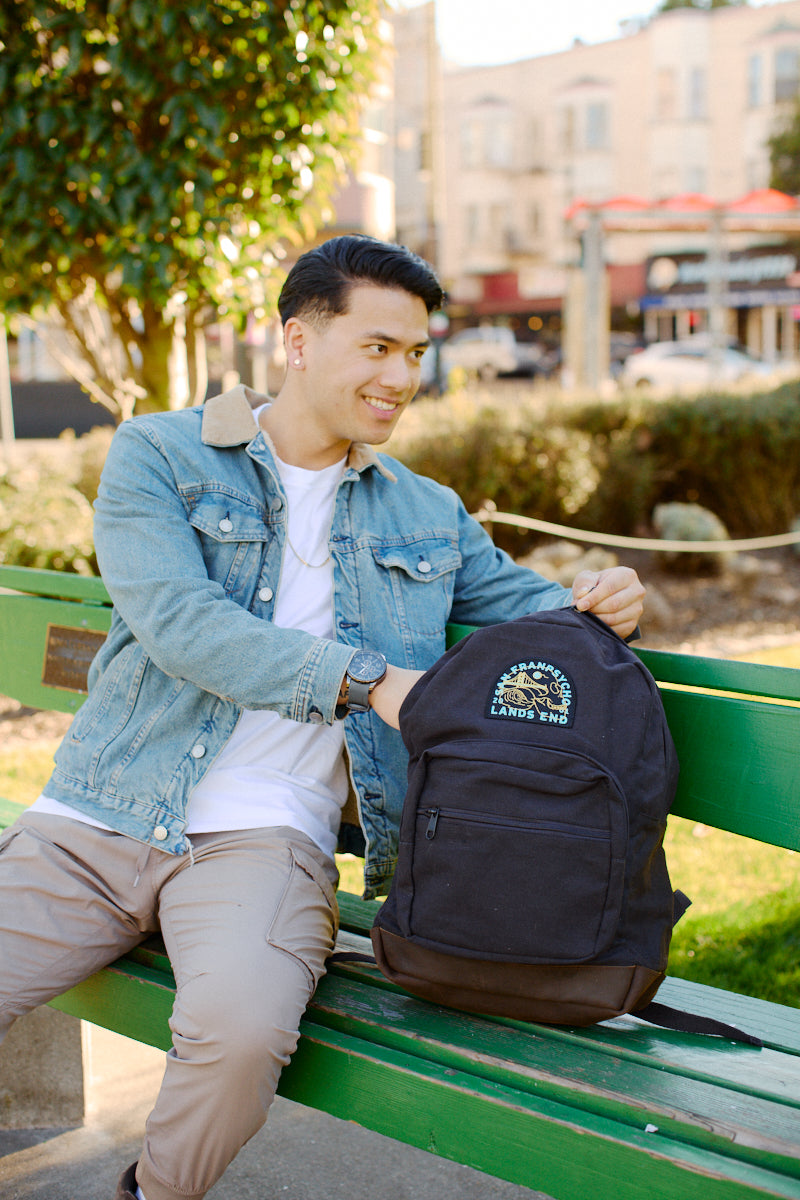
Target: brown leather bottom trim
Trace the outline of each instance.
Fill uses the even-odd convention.
[[[549,1024],[585,1026],[631,1011],[652,999],[664,974],[639,966],[581,964],[539,965],[489,962],[445,955],[419,947],[383,929],[373,928],[371,934],[376,960],[386,977],[416,995],[439,1004],[475,1012]]]

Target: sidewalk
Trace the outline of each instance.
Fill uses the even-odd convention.
[[[539,1193],[500,1181],[278,1097],[267,1125],[244,1149],[209,1196],[209,1200],[387,1200],[547,1200]],[[143,1124],[157,1092],[163,1068],[163,1053],[95,1027],[88,1027],[87,1114],[83,1127],[66,1131],[0,1131],[0,1197],[4,1200],[112,1200],[119,1173],[138,1157]]]

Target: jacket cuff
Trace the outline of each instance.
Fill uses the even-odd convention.
[[[295,703],[295,710],[291,715],[292,719],[301,723],[324,724],[333,724],[336,719],[336,706],[341,684],[349,664],[355,652],[355,648],[344,644],[319,639],[314,645],[300,672]]]

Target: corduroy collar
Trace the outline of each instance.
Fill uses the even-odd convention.
[[[268,396],[263,395],[244,385],[240,384],[229,390],[206,401],[203,413],[201,439],[204,444],[221,448],[231,447],[251,442],[255,436],[253,410],[270,401]],[[359,472],[372,465],[388,480],[396,483],[396,478],[384,464],[371,445],[355,442],[351,445],[347,466]],[[275,449],[266,433],[261,431],[274,453]]]

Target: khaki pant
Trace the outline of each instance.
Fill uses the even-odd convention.
[[[170,1025],[173,1040],[160,1093],[148,1121],[136,1178],[149,1200],[204,1196],[247,1140],[263,1125],[282,1070],[297,1045],[299,1020],[322,975],[337,932],[336,865],[304,835],[291,829],[250,830],[192,836],[193,855],[171,856],[129,838],[62,817],[28,813],[0,837],[0,1039],[19,1016],[87,977],[160,928],[174,970],[177,988]]]

